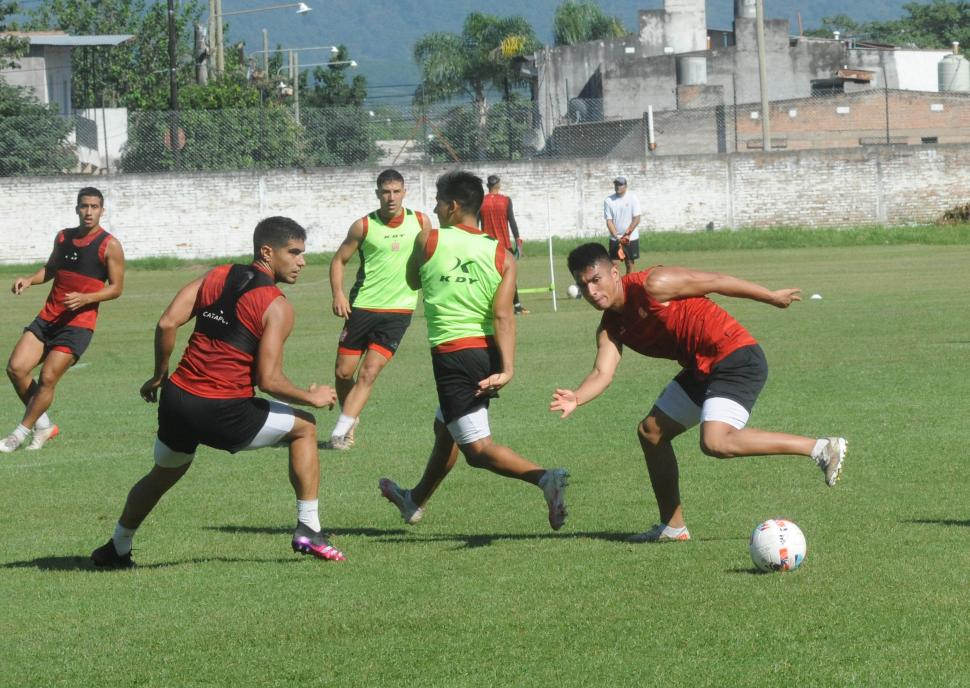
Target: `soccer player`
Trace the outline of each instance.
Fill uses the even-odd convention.
[[[412,288],[422,288],[439,405],[434,422],[434,445],[420,482],[412,489],[403,489],[385,477],[378,482],[382,495],[397,506],[405,522],[412,525],[421,519],[426,503],[455,464],[459,449],[470,465],[539,486],[547,503],[549,524],[555,531],[563,527],[567,514],[564,497],[569,472],[561,468],[546,470],[492,440],[488,414],[489,400],[512,379],[514,368],[515,320],[512,303],[516,270],[509,252],[475,226],[484,193],[481,179],[465,171],[447,173],[437,180],[436,212],[441,229],[423,230],[416,239],[406,275]]]
[[[329,441],[321,445],[329,449],[348,450],[354,445],[354,432],[377,377],[393,356],[410,324],[417,301],[416,292],[408,286],[405,276],[407,260],[415,238],[422,229],[430,229],[430,222],[426,215],[403,207],[406,190],[403,177],[397,170],[387,169],[378,175],[376,194],[381,206],[352,224],[330,265],[330,281],[333,295],[332,312],[346,321],[339,340],[335,364],[335,386],[341,411]],[[349,298],[343,292],[344,268],[356,251],[361,262]]]
[[[17,394],[26,408],[20,424],[0,442],[0,452],[10,453],[24,445],[28,436],[32,435],[25,449],[37,451],[60,432],[47,413],[53,401],[55,387],[67,370],[79,360],[89,345],[94,333],[100,303],[117,298],[122,294],[124,277],[124,254],[120,242],[100,226],[105,203],[100,190],[85,186],[78,194],[75,208],[80,223],[77,227],[61,230],[56,236],[53,249],[45,265],[31,276],[16,278],[10,291],[19,296],[30,287],[53,279],[53,284],[43,307],[38,316],[28,325],[11,353],[7,366],[7,374]],[[33,370],[43,362],[38,379],[33,380]]]
[[[700,423],[700,449],[706,455],[721,458],[784,454],[810,457],[822,470],[826,485],[834,486],[840,475],[848,443],[841,437],[816,439],[746,427],[752,409],[767,377],[767,365],[762,349],[744,327],[705,295],[713,293],[758,301],[783,309],[800,299],[798,288],[773,290],[732,276],[677,267],[657,266],[621,277],[604,246],[591,242],[575,248],[568,257],[568,268],[589,304],[603,313],[597,332],[597,352],[593,369],[576,390],[556,389],[549,409],[566,417],[604,392],[613,379],[624,345],[645,356],[677,360],[683,369],[662,392],[638,428],[638,434],[662,522],[629,539],[634,542],[683,541],[690,539],[681,508],[677,461],[670,441],[696,424]]]
[[[182,287],[160,318],[155,331],[155,372],[141,387],[140,396],[148,402],[158,401],[158,428],[154,451],[154,466],[130,491],[112,538],[90,555],[96,567],[131,568],[131,549],[134,533],[163,496],[189,470],[199,443],[232,453],[282,444],[289,446],[289,478],[296,494],[298,523],[291,542],[293,551],[325,560],[340,561],[346,559],[321,533],[318,511],[319,468],[315,420],[311,414],[282,403],[254,396],[254,386],[281,401],[319,408],[332,407],[337,399],[333,388],[311,384],[306,390],[296,387],[282,371],[283,349],[294,323],[294,311],[276,283],[294,284],[304,265],[305,229],[287,217],[272,217],[261,221],[254,230],[254,261],[249,265],[223,265]],[[195,325],[179,366],[169,378],[168,371],[178,329],[194,318]]]
[[[512,252],[517,260],[521,257],[521,248],[522,242],[514,215],[512,201],[508,196],[501,193],[501,178],[496,175],[490,175],[486,181],[488,192],[485,196],[479,213],[480,225],[486,234],[498,241],[504,249]],[[513,297],[514,313],[523,315],[530,314],[522,305],[516,287]],[[510,229],[514,242],[510,237]]]

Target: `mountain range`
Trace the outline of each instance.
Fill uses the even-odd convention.
[[[553,15],[560,0],[492,0],[487,4],[462,0],[307,0],[313,11],[298,15],[291,7],[224,17],[227,23],[226,45],[243,40],[248,51],[262,50],[262,29],[268,30],[270,48],[292,48],[339,44],[347,45],[349,57],[359,62],[359,72],[367,76],[370,98],[375,101],[407,98],[421,79],[411,53],[413,44],[430,31],[460,33],[464,19],[470,12],[477,11],[502,16],[521,15],[531,23],[541,41],[551,44]],[[793,34],[797,33],[799,15],[804,29],[819,28],[823,17],[844,14],[859,22],[902,18],[907,0],[765,0],[765,17],[789,19]],[[618,17],[631,33],[638,27],[638,10],[662,9],[663,0],[599,0],[598,4],[607,14]],[[707,24],[712,29],[730,29],[733,20],[734,0],[707,0]],[[280,5],[273,0],[223,0],[223,13]],[[300,52],[300,66],[329,60],[329,53],[325,50]]]

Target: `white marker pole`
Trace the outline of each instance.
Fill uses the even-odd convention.
[[[555,277],[553,255],[553,246],[551,228],[551,219],[550,202],[548,196],[546,198],[546,208],[547,212],[546,223],[546,228],[548,243],[549,266],[552,300],[554,312],[558,312],[557,303],[557,298],[555,282]]]

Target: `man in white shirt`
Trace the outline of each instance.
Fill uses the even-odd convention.
[[[641,210],[639,201],[636,196],[627,190],[627,180],[625,176],[620,176],[613,180],[615,192],[604,201],[604,216],[610,236],[609,243],[609,256],[615,262],[624,261],[627,275],[634,270],[635,262],[639,257],[639,235],[637,228],[640,221]]]

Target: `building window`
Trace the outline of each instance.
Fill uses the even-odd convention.
[[[822,97],[836,95],[840,95],[844,93],[844,79],[816,79],[811,81],[811,97]]]
[[[921,144],[938,144],[938,137],[934,136],[930,136],[928,137],[921,137]]]

